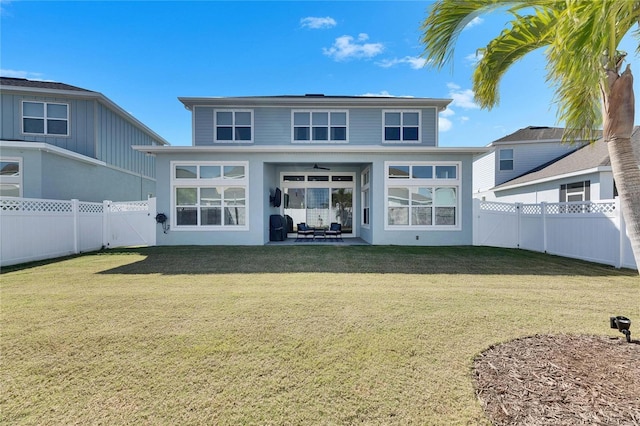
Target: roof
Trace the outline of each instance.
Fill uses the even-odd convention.
[[[159,143],[163,145],[170,145],[169,142],[148,127],[122,108],[101,93],[58,82],[22,79],[23,78],[0,77],[0,89],[4,91],[10,91],[23,92],[32,94],[45,95],[50,94],[93,99],[96,99],[117,113],[137,127],[153,137]]]
[[[564,132],[564,128],[537,126],[530,126],[525,128],[517,130],[517,131],[494,141],[491,143],[511,142],[509,143],[518,142],[547,141],[561,141]]]
[[[597,169],[601,167],[610,167],[611,163],[606,142],[602,138],[593,143],[585,145],[548,163],[495,187],[494,190],[501,190],[516,186],[528,184],[536,181],[554,179],[552,178],[578,172]],[[631,139],[637,163],[640,165],[640,126],[634,128]]]
[[[92,92],[92,91],[63,83],[49,81],[31,80],[20,78],[0,77],[0,85],[4,86],[8,86],[30,88],[36,88],[52,90],[60,90],[75,91]]]
[[[244,97],[179,97],[178,99],[190,110],[195,106],[238,107],[254,107],[263,106],[305,108],[313,107],[340,108],[357,106],[362,107],[391,107],[414,108],[435,107],[440,111],[445,109],[453,99],[426,98],[380,96],[339,96],[319,94],[307,94],[305,95],[248,96]]]

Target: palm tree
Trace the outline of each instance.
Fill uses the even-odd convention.
[[[558,107],[558,120],[565,123],[565,141],[594,140],[602,126],[604,139],[607,144],[613,172],[629,234],[636,263],[640,269],[640,168],[633,154],[631,140],[634,123],[634,107],[633,78],[629,65],[622,71],[625,53],[618,50],[621,40],[640,21],[640,1],[622,0],[439,0],[430,7],[429,13],[422,26],[425,49],[424,55],[428,65],[440,69],[452,60],[456,41],[463,28],[474,18],[484,13],[504,8],[514,16],[510,26],[484,48],[478,51],[480,59],[473,75],[473,88],[476,100],[482,108],[490,109],[499,103],[498,84],[509,67],[528,53],[544,47],[547,61],[547,78],[553,87]],[[637,38],[639,30],[634,33]]]

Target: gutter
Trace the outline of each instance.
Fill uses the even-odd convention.
[[[324,145],[320,146],[292,146],[288,145],[276,146],[227,146],[171,146],[165,147],[141,145],[134,145],[131,149],[153,155],[160,154],[182,154],[205,153],[286,153],[290,154],[303,153],[364,153],[415,154],[479,154],[488,152],[491,149],[484,147],[418,147],[396,146],[372,146],[368,145],[352,146],[328,146]]]

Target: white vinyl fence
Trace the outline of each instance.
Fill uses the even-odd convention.
[[[488,202],[474,200],[474,245],[519,248],[611,265],[618,268],[623,267],[637,269],[621,210],[619,198],[612,200],[589,202],[549,203],[532,204]]]
[[[124,202],[105,201],[101,203],[72,200],[49,200],[6,197],[0,199],[0,266],[4,266],[108,248],[138,245],[155,245],[156,239],[155,207],[156,203],[155,197],[146,201]]]

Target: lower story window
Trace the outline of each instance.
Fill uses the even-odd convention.
[[[175,194],[176,204],[176,226],[246,226],[246,191],[244,187],[178,187]]]
[[[0,197],[22,197],[22,190],[21,159],[0,158]]]
[[[586,181],[577,182],[566,184],[562,184],[560,190],[560,202],[571,202],[590,201],[590,181],[588,180]]]
[[[457,187],[402,186],[404,187],[392,187],[388,188],[387,207],[388,225],[395,226],[456,226],[458,195]]]

